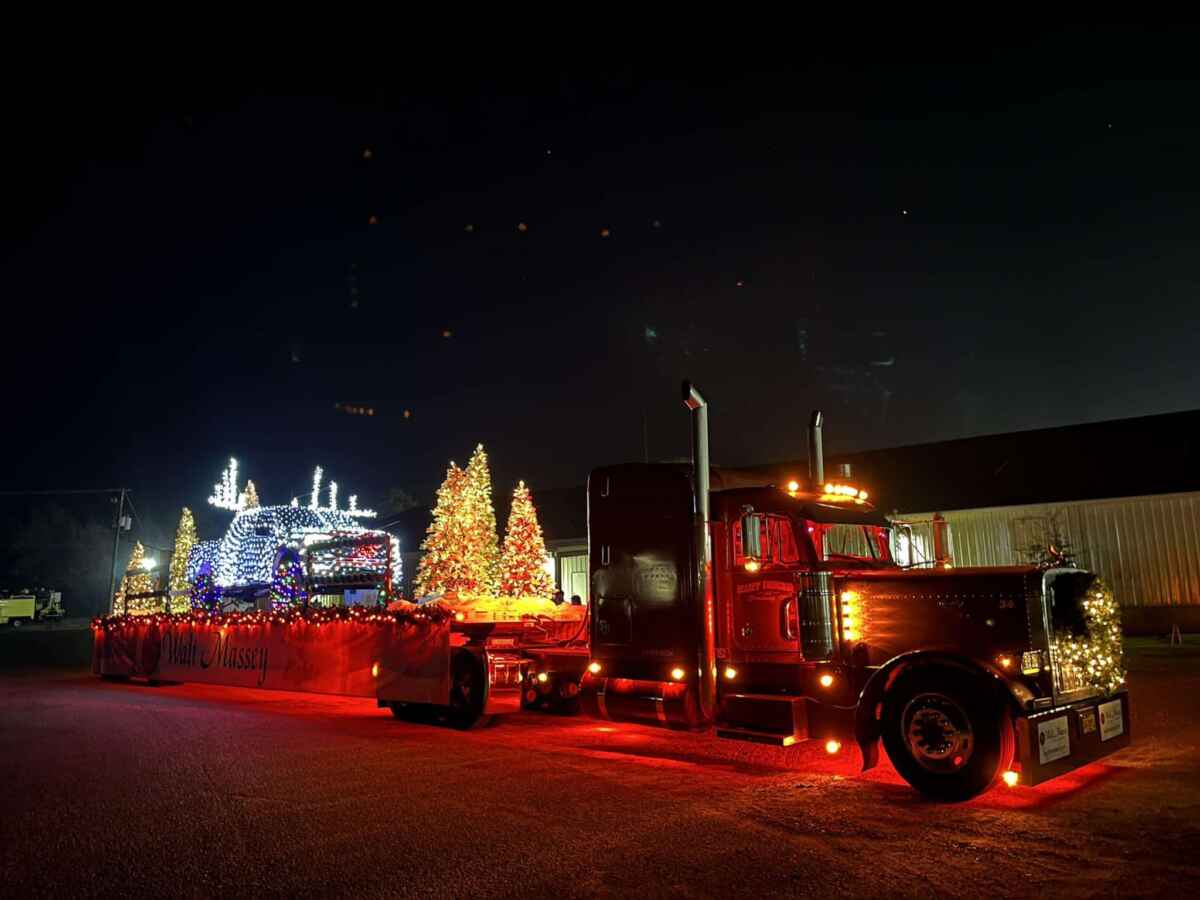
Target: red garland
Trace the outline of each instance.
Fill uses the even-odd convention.
[[[454,617],[453,611],[439,602],[395,610],[361,607],[310,608],[306,610],[231,612],[208,612],[201,610],[176,614],[158,612],[144,615],[123,614],[92,618],[92,628],[108,630],[141,625],[218,625],[235,627],[280,624],[290,625],[306,624],[319,626],[339,622],[345,623],[385,625],[391,624],[404,625],[428,622],[438,624]]]

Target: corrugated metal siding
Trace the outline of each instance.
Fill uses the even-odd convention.
[[[949,525],[950,549],[955,565],[1009,565],[1027,562],[1025,552],[1032,544],[1045,544],[1054,529],[1071,544],[1080,565],[1103,576],[1113,588],[1116,599],[1124,607],[1200,605],[1200,492],[1154,496],[969,510],[941,511]],[[929,521],[934,513],[906,513],[893,517],[905,521]],[[932,546],[930,525],[915,525],[913,534],[926,536],[926,546]]]
[[[589,558],[585,552],[569,555],[562,555],[558,557],[559,572],[559,585],[568,598],[574,594],[578,594],[585,603],[590,602],[589,591]]]

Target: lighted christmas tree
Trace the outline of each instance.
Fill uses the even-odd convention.
[[[190,600],[192,609],[214,612],[219,610],[221,603],[221,591],[210,572],[202,571],[191,585]]]
[[[1125,671],[1123,667],[1123,642],[1120,610],[1109,587],[1102,579],[1096,578],[1082,601],[1085,635],[1075,635],[1066,630],[1055,633],[1055,655],[1061,664],[1074,668],[1087,683],[1108,692],[1117,691],[1125,681]]]
[[[169,588],[171,595],[168,601],[168,612],[186,612],[190,604],[187,599],[190,587],[187,575],[187,566],[189,555],[198,538],[193,515],[189,508],[183,507],[176,535],[174,548],[169,567]]]
[[[462,589],[466,581],[461,522],[457,514],[461,507],[461,500],[466,481],[466,473],[452,461],[442,484],[438,490],[432,519],[421,547],[423,553],[418,568],[415,589],[417,596]]]
[[[303,607],[307,599],[307,592],[305,588],[303,567],[297,558],[289,554],[280,559],[275,569],[270,590],[270,597],[272,609],[279,612]]]
[[[253,480],[247,480],[245,491],[244,490],[242,507],[247,510],[259,508],[261,506]]]
[[[511,510],[509,515],[502,553],[501,566],[500,593],[506,596],[526,596],[549,597],[554,589],[553,579],[544,566],[546,555],[544,540],[530,492],[522,480],[514,491]]]
[[[482,444],[478,444],[466,469],[466,483],[463,491],[461,508],[465,561],[468,577],[474,582],[473,593],[496,595],[500,572],[500,551],[492,492],[492,486],[487,454]]]
[[[154,590],[154,579],[144,567],[145,553],[143,546],[140,541],[135,543],[127,570],[122,579],[119,591],[114,599],[114,611],[135,614],[144,614],[161,611],[161,605],[158,599],[137,598],[137,595],[149,593]]]

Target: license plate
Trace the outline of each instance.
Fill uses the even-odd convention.
[[[1087,734],[1095,732],[1097,728],[1096,710],[1092,708],[1080,710],[1079,717],[1082,734]]]
[[[1119,699],[1102,704],[1098,707],[1099,712],[1101,740],[1105,741],[1123,734],[1123,719],[1121,702]]]

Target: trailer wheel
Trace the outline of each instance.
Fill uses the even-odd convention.
[[[1005,706],[980,683],[948,669],[925,669],[903,676],[884,699],[882,730],[883,743],[895,768],[913,787],[925,795],[938,800],[956,802],[969,799],[990,788],[1012,761],[1015,744],[1010,717]]]
[[[483,713],[486,702],[486,674],[478,660],[471,653],[461,652],[454,657],[451,671],[452,677],[448,721],[455,727],[466,730],[476,723]]]

